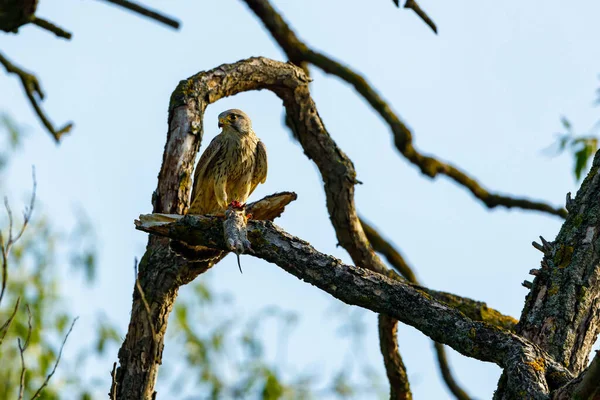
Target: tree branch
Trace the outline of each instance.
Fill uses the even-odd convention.
[[[436,24],[434,22],[427,14],[418,4],[415,0],[406,0],[404,8],[411,9],[432,29],[434,33],[438,33]],[[394,0],[397,6],[399,6],[398,0]]]
[[[72,38],[72,34],[69,32],[47,20],[37,17],[33,17],[31,23],[41,28],[49,31],[53,33],[58,37],[60,37],[69,40]]]
[[[31,398],[31,400],[34,400],[40,396],[43,390],[48,384],[50,380],[56,371],[61,358],[63,350],[68,338],[72,331],[75,324],[78,319],[76,316],[72,322],[64,338],[62,343],[56,360],[52,370],[47,376],[43,383],[34,394]]]
[[[374,228],[369,225],[361,218],[360,221],[366,235],[374,250],[385,257],[390,265],[396,269],[399,273],[411,283],[420,285],[412,269],[397,250],[378,233]],[[444,346],[434,341],[434,346],[440,371],[443,379],[446,385],[453,395],[459,400],[469,400],[470,398],[466,392],[462,389],[453,376],[447,358]],[[477,318],[471,318],[477,320]]]
[[[540,247],[544,253],[540,270],[535,271],[536,277],[523,309],[517,332],[540,346],[575,373],[579,373],[587,366],[590,353],[600,331],[600,270],[600,206],[600,152],[597,152],[588,176],[582,184],[571,206],[569,214],[554,242],[549,242],[542,238],[543,243]]]
[[[451,164],[440,161],[433,157],[419,153],[413,146],[413,134],[409,129],[392,110],[388,104],[370,85],[364,77],[349,68],[319,52],[314,51],[298,38],[285,21],[270,4],[267,0],[244,0],[249,7],[263,23],[271,35],[277,42],[286,54],[290,61],[297,65],[310,63],[318,67],[327,73],[337,76],[352,85],[356,90],[386,122],[392,131],[397,149],[407,160],[420,169],[422,173],[434,179],[439,174],[445,175],[468,190],[488,208],[494,208],[498,206],[539,211],[563,217],[567,214],[565,208],[552,206],[540,201],[535,201],[524,198],[503,195],[490,192],[465,172]]]
[[[180,22],[170,17],[153,10],[145,7],[133,2],[126,0],[103,0],[105,1],[114,4],[118,6],[129,10],[140,15],[154,20],[175,29],[180,29]]]
[[[555,392],[552,397],[553,400],[568,400],[572,399],[583,400],[597,400],[600,396],[600,351],[596,350],[596,354],[589,367],[585,370],[576,378]]]
[[[550,390],[546,377],[552,374],[554,383],[559,375],[563,383],[572,377],[569,371],[537,347],[526,340],[512,333],[484,323],[473,321],[460,312],[424,294],[409,284],[391,279],[363,268],[344,264],[338,259],[318,252],[306,242],[288,234],[270,222],[250,220],[247,225],[248,235],[255,256],[275,264],[300,279],[312,284],[347,304],[356,305],[391,317],[414,327],[438,342],[449,345],[462,354],[483,361],[493,362],[505,369],[511,383],[511,391],[523,393],[525,398],[547,399]],[[146,216],[140,216],[140,221],[136,221],[137,229],[182,241],[192,245],[200,245],[222,250],[226,248],[221,218],[188,215],[173,223],[145,225]]]
[[[39,105],[36,95],[42,100],[44,97],[40,84],[36,76],[25,71],[11,62],[0,52],[0,62],[5,68],[7,72],[15,74],[19,77],[26,95],[34,110],[42,123],[58,144],[62,136],[70,131],[73,125],[72,123],[68,123],[63,127],[57,130],[54,127]]]
[[[390,399],[395,400],[395,399],[412,400],[412,394],[405,365],[399,353],[397,335],[398,322],[381,314],[378,317],[378,326],[380,341],[380,349],[384,360],[384,364],[390,387]],[[385,343],[386,339],[390,342]]]

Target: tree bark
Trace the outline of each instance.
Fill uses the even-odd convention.
[[[357,266],[347,265],[334,257],[320,253],[306,242],[285,232],[270,222],[249,221],[247,227],[248,236],[255,256],[275,264],[300,279],[312,284],[347,304],[356,305],[386,315],[416,328],[437,342],[449,345],[462,354],[483,361],[493,362],[503,368],[506,374],[512,398],[548,399],[553,385],[564,384],[572,379],[570,372],[541,349],[527,340],[513,333],[482,322],[473,321],[461,312],[435,300],[412,285]],[[177,221],[160,225],[146,224],[144,220],[152,220],[151,216],[141,216],[136,228],[196,245],[208,246],[217,249],[225,249],[222,218],[197,216],[186,216]]]

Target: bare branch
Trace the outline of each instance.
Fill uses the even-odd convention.
[[[31,218],[34,207],[37,188],[37,183],[35,175],[35,168],[32,166],[32,178],[33,184],[32,193],[29,206],[24,211],[24,221],[17,235],[13,237],[13,217],[11,209],[8,203],[8,198],[4,199],[5,206],[9,221],[8,238],[5,243],[1,230],[0,233],[0,252],[2,256],[2,285],[0,291],[0,304],[2,300],[5,292],[8,276],[8,257],[12,247],[22,236]]]
[[[417,3],[415,0],[406,0],[404,7],[404,8],[411,9],[432,29],[434,33],[438,33],[436,24],[433,21],[427,14]]]
[[[515,334],[484,323],[473,321],[460,312],[424,294],[409,284],[391,279],[363,268],[344,264],[338,259],[318,252],[306,242],[290,235],[271,223],[251,220],[248,224],[248,237],[252,244],[253,255],[275,264],[295,276],[320,288],[345,303],[359,306],[391,317],[416,328],[437,342],[447,344],[462,354],[479,360],[493,362],[502,367],[510,377],[513,390],[524,393],[525,398],[546,399],[550,390],[546,377],[552,375],[552,383],[560,376],[563,382],[573,377],[568,370],[554,360],[536,346]],[[221,218],[188,215],[176,222],[163,225],[144,226],[144,215],[136,223],[137,229],[183,241],[191,245],[202,245],[225,250]]]
[[[384,364],[390,387],[390,400],[410,400],[413,398],[405,365],[399,352],[397,335],[398,321],[380,314],[378,317],[378,325],[380,341],[380,349],[384,360]],[[387,339],[387,343],[383,342]]]
[[[457,400],[471,400],[470,396],[462,389],[452,374],[445,350],[445,346],[442,344],[434,341],[434,347],[437,358],[440,371],[443,379],[448,388]]]
[[[13,311],[10,316],[4,324],[0,328],[0,333],[2,333],[2,336],[0,336],[0,347],[14,319],[20,303],[20,297],[18,297],[14,307]]]
[[[375,251],[380,254],[383,255],[391,266],[406,279],[410,282],[418,285],[419,283],[412,269],[405,260],[398,250],[396,249],[386,240],[370,225],[362,218],[360,218],[360,222],[367,238]]]
[[[297,65],[304,63],[311,63],[326,72],[335,75],[352,85],[356,90],[387,123],[391,128],[396,146],[400,153],[410,162],[419,168],[423,174],[432,178],[440,174],[445,175],[468,190],[478,199],[489,208],[500,206],[511,208],[519,208],[527,210],[534,210],[560,216],[564,218],[567,213],[562,207],[554,207],[544,202],[531,200],[523,198],[497,194],[489,191],[465,172],[450,164],[438,160],[433,157],[419,153],[413,146],[413,136],[410,130],[392,110],[388,103],[374,90],[364,77],[349,68],[319,52],[314,51],[298,38],[285,21],[270,4],[267,0],[244,0],[247,4],[259,18],[286,54],[290,61]]]
[[[179,29],[180,25],[180,22],[170,17],[153,10],[145,7],[133,2],[126,0],[103,0],[110,3],[111,3],[129,10],[140,15],[154,20],[175,29]]]
[[[22,346],[20,338],[18,338],[17,341],[20,354],[21,364],[21,369],[19,389],[18,400],[22,400],[23,399],[25,383],[25,378],[26,368],[24,358],[24,353],[26,346]]]
[[[18,346],[20,354],[21,364],[21,369],[19,389],[18,399],[22,400],[23,398],[25,386],[25,374],[27,369],[25,365],[24,354],[29,344],[30,339],[32,331],[32,326],[31,321],[32,317],[29,305],[27,305],[28,319],[28,330],[27,337],[23,345],[20,338],[17,339]]]
[[[7,73],[12,73],[17,75],[21,81],[25,93],[40,120],[57,143],[59,143],[62,136],[70,131],[73,125],[72,123],[68,123],[63,127],[57,130],[52,124],[41,108],[35,96],[39,96],[40,100],[44,98],[39,82],[36,76],[25,71],[11,62],[0,52],[0,62],[6,69]]]
[[[72,34],[69,32],[47,20],[37,17],[33,17],[31,23],[41,28],[49,31],[53,33],[58,37],[63,38],[69,40],[72,38]]]
[[[116,400],[117,386],[117,381],[116,374],[117,364],[118,363],[114,362],[113,367],[111,374],[111,385],[109,393],[109,396],[110,400]]]
[[[48,374],[45,380],[38,390],[34,394],[31,398],[31,400],[34,400],[40,396],[42,391],[48,384],[50,380],[54,374],[60,361],[64,347],[68,338],[72,331],[75,324],[78,319],[76,316],[72,322],[68,331],[64,338],[59,351],[58,356],[55,363],[53,368],[50,374]]]
[[[361,218],[360,221],[366,235],[374,250],[383,255],[392,266],[404,277],[411,283],[420,285],[412,269],[404,259],[400,253],[372,227]],[[453,376],[446,355],[444,345],[434,342],[439,368],[444,381],[449,389],[458,400],[469,400],[470,398],[467,394],[458,384],[456,380]],[[471,319],[477,320],[476,317]],[[434,295],[439,301],[440,299]]]

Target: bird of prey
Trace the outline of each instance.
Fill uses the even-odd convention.
[[[258,184],[266,182],[267,170],[267,159],[266,148],[253,131],[250,118],[243,111],[236,109],[232,109],[222,112],[218,117],[218,126],[223,131],[214,138],[201,156],[195,170],[190,209],[187,214],[214,214],[223,213],[231,202],[245,203]]]

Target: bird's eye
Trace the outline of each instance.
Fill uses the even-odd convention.
[[[231,116],[230,114],[230,118],[232,121],[236,120],[236,115],[232,114]]]

